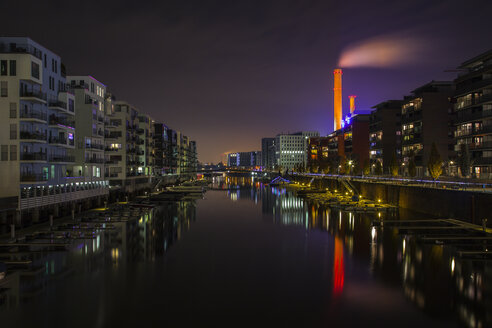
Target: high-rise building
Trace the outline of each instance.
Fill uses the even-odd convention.
[[[492,178],[492,49],[461,64],[459,68],[463,71],[454,81],[456,89],[454,96],[455,132],[456,144],[455,149],[459,154],[459,156],[468,156],[467,162],[472,166],[473,175],[478,178]]]

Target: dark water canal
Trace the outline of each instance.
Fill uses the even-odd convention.
[[[405,236],[390,228],[373,228],[372,221],[385,219],[414,218],[410,213],[391,214],[383,213],[360,214],[329,209],[296,196],[284,189],[267,187],[253,180],[244,178],[215,179],[214,189],[207,192],[202,199],[183,202],[170,202],[127,222],[117,223],[115,229],[96,232],[92,238],[74,241],[67,251],[32,251],[33,266],[28,270],[7,274],[0,286],[0,327],[183,327],[187,326],[358,327],[490,327],[492,323],[492,265],[487,261],[461,261],[449,246],[422,244],[413,236]]]

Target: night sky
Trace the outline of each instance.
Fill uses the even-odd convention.
[[[398,99],[417,87],[432,80],[454,79],[456,72],[444,72],[458,66],[461,62],[492,48],[491,18],[492,1],[455,0],[441,1],[369,1],[365,0],[315,1],[205,1],[163,1],[0,1],[0,34],[7,36],[28,36],[61,56],[69,75],[91,75],[107,85],[118,100],[126,100],[163,123],[182,132],[197,141],[200,162],[218,162],[224,152],[259,150],[261,138],[284,132],[303,130],[318,130],[324,135],[333,129],[332,71],[339,63],[344,65],[343,86],[344,111],[348,109],[348,95],[357,94],[357,110],[369,110],[371,106],[388,99]]]

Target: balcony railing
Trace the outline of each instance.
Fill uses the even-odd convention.
[[[21,173],[20,177],[20,181],[23,182],[44,182],[48,180],[47,175],[40,173]]]
[[[53,100],[49,101],[49,107],[56,108],[61,108],[65,110],[67,110],[67,103],[62,101],[56,100]]]
[[[22,153],[20,154],[20,158],[21,160],[30,161],[46,161],[47,157],[47,154],[45,153]]]
[[[49,120],[49,125],[60,125],[72,128],[76,127],[75,126],[75,121],[71,120],[69,120],[63,117],[59,117],[54,115],[50,115]]]
[[[25,140],[35,140],[46,141],[47,139],[47,138],[46,134],[36,133],[31,132],[27,131],[20,131],[20,139]]]
[[[40,92],[42,91],[32,90],[25,90],[21,88],[20,91],[20,97],[24,97],[35,98],[39,99],[43,101],[46,101],[47,99],[46,93]]]
[[[456,123],[460,123],[469,121],[473,121],[479,119],[485,118],[492,117],[492,110],[485,110],[487,111],[482,111],[474,113],[469,113],[464,111],[460,111],[456,112]]]
[[[27,119],[35,119],[45,121],[47,120],[47,114],[42,112],[33,110],[28,110],[30,111],[21,111],[20,114],[20,118]]]
[[[62,155],[53,155],[50,157],[50,161],[53,162],[75,162],[75,158],[74,156]]]
[[[485,149],[492,148],[492,142],[482,142],[480,143],[473,143],[469,144],[469,148],[470,150],[475,149]]]
[[[66,145],[67,143],[67,138],[54,137],[50,137],[48,141],[51,144],[59,144]]]
[[[103,150],[104,148],[104,146],[100,144],[86,144],[85,147],[87,149],[96,149]]]
[[[10,44],[4,43],[0,43],[0,53],[25,53],[30,54],[34,56],[39,59],[42,59],[42,54],[40,50],[36,48],[29,44],[25,44],[11,43]]]
[[[105,162],[103,158],[86,158],[85,162],[88,163],[94,163],[103,164]]]

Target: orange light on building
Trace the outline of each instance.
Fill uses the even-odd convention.
[[[339,237],[335,237],[334,246],[334,251],[333,274],[333,295],[336,296],[340,295],[342,293],[344,284],[344,265],[343,242]]]
[[[355,100],[356,96],[355,95],[351,95],[349,96],[350,108],[350,113],[352,116],[355,110]]]
[[[333,71],[334,75],[334,130],[338,130],[341,129],[342,115],[342,70],[340,69],[336,69]]]

